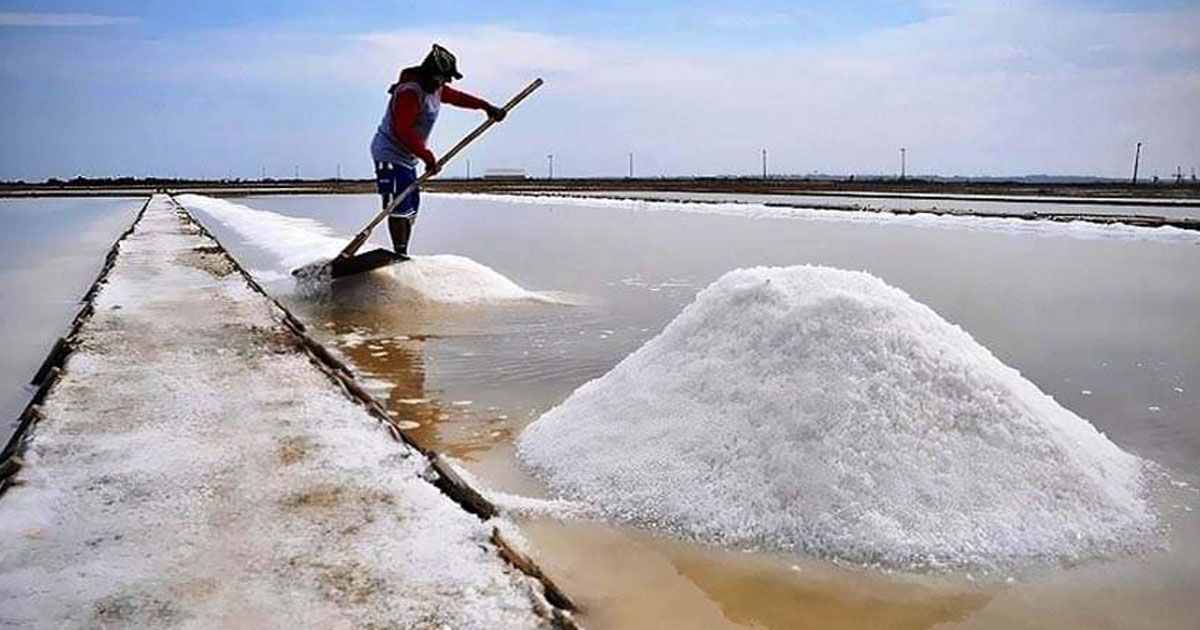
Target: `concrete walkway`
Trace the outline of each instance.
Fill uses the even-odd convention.
[[[430,484],[427,458],[397,440],[316,365],[281,320],[282,312],[247,283],[222,250],[165,196],[155,196],[120,250],[106,282],[94,298],[94,313],[81,327],[61,378],[45,400],[21,469],[0,500],[0,627],[367,628],[505,628],[550,627],[540,585],[502,560],[488,538],[493,530]]]

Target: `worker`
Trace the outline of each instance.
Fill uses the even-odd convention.
[[[440,45],[433,44],[432,49],[420,65],[403,69],[397,82],[389,86],[390,99],[385,113],[371,143],[372,158],[375,164],[377,188],[385,208],[391,203],[394,197],[416,180],[416,165],[418,160],[424,163],[425,174],[432,175],[439,171],[436,157],[426,144],[443,102],[459,107],[484,111],[491,120],[499,122],[505,118],[506,111],[484,100],[452,88],[448,83],[463,76],[457,68],[455,55]],[[396,204],[387,219],[395,256],[400,260],[407,260],[409,239],[419,206],[419,193],[415,191]]]

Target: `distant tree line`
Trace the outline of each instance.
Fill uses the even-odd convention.
[[[1050,186],[1060,189],[1099,187],[1131,188],[1129,179],[1074,176],[1032,175],[1009,177],[983,176],[946,176],[926,175],[901,177],[894,175],[864,174],[838,175],[817,173],[799,175],[778,174],[766,177],[743,175],[628,177],[558,177],[552,180],[539,178],[520,178],[530,184],[557,187],[585,187],[602,183],[625,186],[704,185],[757,186],[771,188],[810,184],[817,187],[862,185],[871,188],[878,186],[898,190],[911,190],[927,187],[936,189],[972,186],[989,189],[1006,187],[1023,188]],[[231,187],[319,187],[351,192],[373,183],[371,179],[223,178],[216,179],[177,177],[89,177],[80,175],[69,179],[49,178],[38,183],[21,180],[0,180],[0,192],[19,190],[124,189],[134,188],[153,189]],[[1161,179],[1156,177],[1141,181],[1133,187],[1144,189],[1148,187],[1196,189],[1200,185],[1193,174],[1190,178],[1182,176]],[[441,184],[450,186],[482,184],[486,180],[442,177],[430,183],[434,188]]]

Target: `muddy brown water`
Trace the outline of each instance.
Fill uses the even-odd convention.
[[[297,296],[280,263],[220,224],[199,215],[239,260],[325,340],[348,357],[394,416],[422,443],[453,456],[481,482],[496,490],[527,496],[546,497],[543,485],[523,472],[512,455],[512,443],[523,427],[587,380],[598,377],[659,331],[706,285],[734,267],[812,263],[869,271],[928,304],[1127,450],[1159,463],[1184,487],[1168,486],[1159,498],[1163,519],[1170,527],[1167,550],[1014,576],[935,575],[889,572],[794,555],[710,547],[626,526],[598,521],[529,517],[517,519],[539,562],[583,607],[582,621],[590,628],[1195,628],[1200,622],[1200,534],[1195,487],[1200,486],[1200,267],[1200,246],[1194,243],[1073,238],[1052,231],[1036,234],[878,224],[745,218],[689,213],[492,202],[431,196],[424,198],[414,245],[416,253],[456,253],[486,264],[528,289],[560,292],[577,297],[577,305],[525,304],[461,308],[422,308],[374,300],[358,285],[319,302]],[[374,196],[245,197],[234,201],[265,210],[318,219],[349,235],[377,208]]]

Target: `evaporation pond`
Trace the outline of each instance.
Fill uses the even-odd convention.
[[[814,213],[774,214],[756,206],[487,198],[426,194],[411,248],[426,264],[346,283],[319,297],[297,294],[288,273],[292,264],[333,251],[376,211],[378,200],[371,195],[246,197],[228,200],[259,213],[238,217],[196,212],[236,257],[320,336],[348,357],[394,416],[426,445],[457,458],[483,484],[505,493],[543,498],[548,490],[516,464],[514,444],[524,427],[660,333],[701,290],[733,268],[811,264],[867,272],[932,309],[1125,451],[1160,464],[1175,481],[1159,504],[1170,550],[993,580],[964,574],[889,573],[782,552],[753,552],[702,545],[626,525],[528,515],[518,519],[541,564],[587,609],[583,624],[593,628],[765,628],[822,627],[926,628],[1093,627],[1099,618],[1116,627],[1195,627],[1195,584],[1200,584],[1196,483],[1200,470],[1200,284],[1200,233],[1092,228],[1018,221],[908,220]],[[372,243],[386,246],[386,230],[380,229]]]

